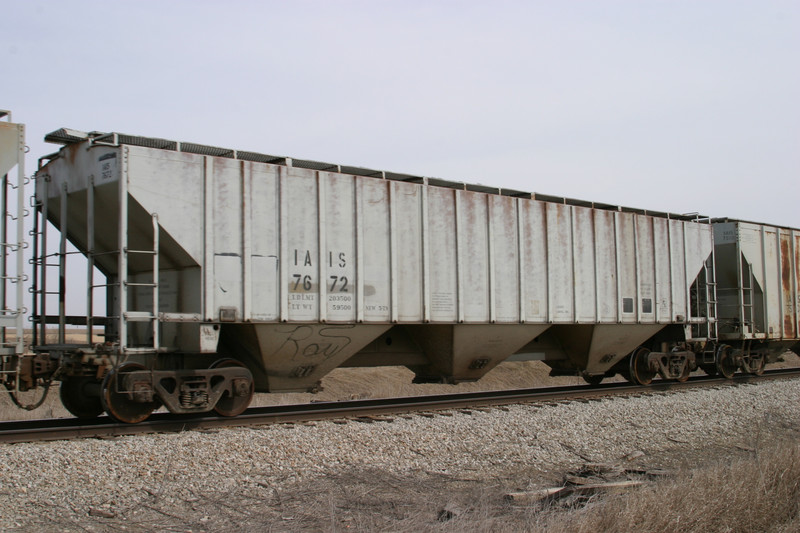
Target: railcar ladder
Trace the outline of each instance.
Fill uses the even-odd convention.
[[[744,261],[748,273],[745,275],[742,268],[740,274],[741,278],[740,299],[741,304],[740,315],[741,326],[743,335],[755,333],[756,328],[754,306],[755,297],[754,288],[755,282],[753,272],[752,264],[744,260],[744,256],[740,256],[740,261]],[[746,327],[750,331],[745,331]]]
[[[704,263],[706,285],[705,289],[706,295],[706,313],[708,329],[707,336],[710,341],[716,342],[718,339],[717,300],[717,287],[715,267],[715,254],[712,247],[711,257]]]
[[[0,123],[0,206],[2,213],[0,217],[0,280],[0,351],[0,381],[5,381],[8,374],[18,374],[19,355],[24,352],[24,329],[23,284],[25,280],[23,251],[25,247],[23,219],[28,212],[25,208],[25,194],[24,189],[26,182],[24,162],[26,148],[25,144],[24,125],[12,123],[10,111],[0,109],[0,117],[7,120]],[[16,207],[13,213],[9,211],[9,192],[16,189]],[[16,237],[10,241],[8,234],[8,220],[15,221]],[[10,287],[14,285],[15,303],[9,307],[8,296]],[[17,170],[17,178],[13,183],[8,174],[15,166]],[[9,272],[9,257],[14,258],[12,270]],[[10,335],[10,329],[14,329],[14,339]]]
[[[704,336],[707,341],[703,347],[701,364],[713,364],[716,359],[716,349],[719,337],[717,314],[717,287],[715,265],[715,254],[713,249],[708,259],[704,262],[703,267],[705,311],[704,316],[706,317],[705,332],[701,326],[698,332],[702,336]],[[701,306],[698,300],[698,308]]]
[[[136,250],[123,248],[120,257],[120,302],[121,316],[119,329],[120,333],[120,350],[121,354],[130,353],[142,353],[157,352],[160,345],[160,325],[158,313],[159,305],[159,256],[158,252],[159,240],[159,227],[157,215],[152,214],[154,237],[152,250]],[[133,254],[152,255],[153,267],[152,282],[130,282],[127,268],[128,256]],[[150,322],[152,326],[153,337],[152,342],[152,347],[127,346],[127,331],[129,322]],[[152,300],[152,311],[142,310],[126,310],[128,298],[128,288],[143,287],[152,288],[153,295]]]
[[[120,206],[119,213],[119,244],[120,248],[118,268],[119,282],[119,333],[120,355],[124,357],[129,354],[136,353],[158,353],[160,346],[159,295],[159,239],[160,227],[157,214],[152,213],[153,241],[152,249],[138,250],[128,248],[128,200],[127,177],[123,175],[119,179]],[[130,281],[129,276],[128,260],[130,255],[152,255],[152,282]],[[132,322],[149,322],[152,326],[152,346],[128,346],[128,324]],[[129,288],[147,287],[152,289],[152,310],[128,310]]]
[[[87,284],[88,288],[86,324],[90,342],[95,319],[93,312],[94,290],[98,288],[109,290],[118,289],[118,306],[113,316],[107,316],[105,320],[116,320],[119,346],[119,354],[123,360],[129,354],[158,352],[160,346],[159,297],[159,239],[160,227],[157,214],[152,214],[153,239],[152,249],[138,250],[128,248],[128,202],[127,179],[124,175],[119,177],[119,217],[118,248],[109,252],[98,252],[95,248],[95,200],[94,183],[91,179],[87,189]],[[94,280],[95,259],[100,255],[117,254],[118,273],[116,282],[96,284]],[[152,280],[148,282],[130,280],[129,259],[132,255],[152,255]],[[129,346],[128,341],[128,324],[141,322],[149,322],[152,326],[152,346]],[[129,288],[146,287],[152,289],[152,310],[128,310]]]

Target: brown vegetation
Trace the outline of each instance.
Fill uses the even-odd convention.
[[[590,502],[580,509],[567,513],[550,513],[536,520],[537,526],[549,530],[593,533],[597,531],[704,532],[714,531],[739,532],[772,531],[777,532],[800,531],[800,444],[795,430],[793,437],[761,444],[736,458],[726,457],[704,468],[683,470],[673,478],[628,493]]]
[[[367,468],[360,472],[349,471],[339,476],[317,479],[313,483],[280,491],[256,519],[261,528],[288,531],[314,530],[325,531],[441,531],[532,532],[567,531],[581,533],[646,531],[652,533],[695,532],[799,532],[800,525],[800,428],[783,428],[786,433],[775,441],[775,434],[761,435],[758,446],[750,450],[731,448],[706,457],[706,463],[699,465],[684,464],[673,474],[658,481],[646,480],[643,486],[615,494],[604,494],[519,505],[502,498],[504,488],[525,482],[522,476],[512,479],[479,480],[433,473],[399,476]],[[677,450],[672,460],[680,463],[682,454]]]

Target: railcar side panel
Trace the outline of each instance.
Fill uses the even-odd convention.
[[[325,189],[324,196],[327,198],[324,223],[320,224],[324,231],[325,244],[321,264],[322,272],[321,277],[326,290],[326,319],[331,322],[356,322],[357,261],[356,256],[354,203],[356,181],[354,177],[343,178],[335,174],[325,172],[320,182]]]
[[[547,267],[548,320],[554,323],[574,322],[574,297],[575,285],[573,265],[573,257],[574,247],[572,238],[571,207],[563,204],[546,203],[545,208],[546,217]]]
[[[672,303],[670,311],[670,319],[673,321],[683,321],[677,317],[687,317],[689,312],[688,303],[688,282],[686,274],[686,263],[684,233],[684,225],[681,221],[669,220],[669,247],[671,287]]]
[[[456,236],[458,243],[458,275],[460,284],[459,293],[463,300],[461,304],[464,322],[489,322],[489,277],[487,196],[481,193],[460,190],[455,193],[458,209],[457,231]]]
[[[359,178],[358,183],[362,226],[361,226],[363,250],[360,255],[363,265],[363,283],[357,290],[363,290],[364,320],[368,322],[389,322],[391,318],[391,285],[392,281],[390,219],[388,181]]]
[[[593,210],[585,207],[573,207],[573,233],[575,245],[574,250],[574,261],[576,316],[576,322],[591,323],[596,322],[597,308],[597,289],[595,275],[596,267],[596,261],[593,244],[595,239],[593,224]]]
[[[391,281],[392,285],[391,301],[395,308],[393,315],[397,321],[415,323],[423,321],[423,289],[424,279],[422,253],[423,236],[422,231],[422,189],[420,185],[389,181],[389,186],[392,200],[391,207],[391,224],[394,247],[391,252],[392,270],[394,274]],[[341,227],[329,226],[332,231],[342,231]]]
[[[520,272],[518,214],[518,201],[512,197],[493,195],[486,196],[489,204],[491,236],[489,257],[492,269],[490,293],[493,299],[494,315],[491,319],[503,323],[517,323],[521,320],[520,313]]]
[[[429,218],[428,223],[428,243],[426,250],[430,257],[429,261],[430,297],[430,316],[432,322],[452,323],[458,320],[457,309],[459,279],[457,275],[457,242],[454,237],[456,225],[455,191],[451,189],[433,187],[428,189],[427,193]]]
[[[794,279],[793,283],[794,297],[794,323],[796,326],[795,332],[797,337],[800,338],[800,231],[794,230],[792,231],[793,239],[792,243],[794,252],[793,257]]]
[[[637,279],[636,275],[637,261],[637,253],[635,235],[635,215],[631,213],[616,213],[616,226],[617,258],[618,281],[619,285],[618,296],[621,311],[618,321],[624,323],[635,323],[637,319]]]
[[[550,242],[547,237],[548,229],[545,204],[540,201],[519,202],[522,211],[521,246],[521,251],[523,259],[521,271],[524,281],[522,292],[524,303],[523,307],[525,314],[523,319],[532,322],[547,322],[550,316],[549,311],[549,301],[551,297],[549,293],[549,266],[548,254]]]
[[[279,183],[278,175],[274,168],[258,165],[250,164],[249,183],[250,199],[248,203],[249,211],[249,228],[250,257],[244,259],[250,262],[250,305],[249,315],[245,313],[244,319],[259,321],[275,321],[279,319],[280,313],[279,300],[280,296],[279,233],[280,224]]]
[[[594,250],[596,261],[596,273],[597,293],[596,297],[598,309],[598,323],[617,323],[619,314],[619,304],[618,297],[616,259],[617,251],[615,235],[615,213],[611,211],[594,210]]]
[[[81,150],[80,157],[86,161],[76,161],[72,167],[57,171],[63,162],[60,158],[47,165],[52,168],[54,180],[68,178],[70,191],[84,190],[86,186],[80,183],[79,176],[84,173],[94,176],[95,188],[105,183],[116,182],[123,166],[128,184],[129,193],[148,213],[157,212],[159,216],[159,223],[189,255],[197,265],[203,264],[205,244],[202,228],[206,213],[205,197],[207,188],[206,184],[205,159],[192,154],[127,146],[122,149],[97,146],[87,150]],[[118,224],[118,217],[111,212],[96,214],[104,224]],[[98,206],[109,206],[107,202],[98,202]],[[119,198],[114,198],[114,205],[119,206]],[[50,196],[54,195],[53,191],[47,191]],[[214,175],[210,168],[208,175]]]
[[[232,309],[235,315],[235,320],[240,320],[242,316],[244,288],[242,277],[243,271],[243,251],[242,232],[243,224],[242,201],[243,197],[241,162],[219,158],[213,160],[212,189],[215,193],[210,197],[211,209],[209,216],[212,226],[205,230],[211,234],[206,237],[207,244],[213,251],[213,271],[214,287],[212,295],[215,309]]]
[[[767,322],[767,334],[769,338],[782,338],[783,312],[781,297],[781,278],[778,237],[777,228],[764,228],[763,235],[763,246],[766,287],[766,293],[770,296],[766,300]]]
[[[654,317],[657,323],[669,323],[673,322],[672,307],[672,274],[670,253],[671,249],[669,237],[669,220],[653,217],[652,221],[654,256],[654,275],[655,283],[654,298],[655,302]]]
[[[654,305],[656,293],[655,272],[655,264],[656,250],[653,229],[653,218],[647,217],[637,217],[636,231],[637,261],[637,270],[638,298],[636,303],[637,307],[637,321],[649,322],[656,322]]]
[[[792,242],[792,237],[791,233],[786,231],[779,234],[780,271],[781,297],[782,310],[781,314],[782,324],[782,337],[787,338],[797,338],[797,333],[795,326],[795,303],[794,288],[792,282],[794,275],[793,256],[791,244]]]

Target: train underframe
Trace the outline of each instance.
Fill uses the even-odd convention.
[[[692,372],[699,369],[712,376],[721,375],[729,379],[739,370],[747,374],[762,375],[770,353],[766,345],[752,345],[748,343],[738,343],[737,347],[729,344],[708,342],[698,342],[694,343],[683,343],[672,346],[649,347],[642,346],[636,349],[616,370],[634,384],[649,385],[657,375],[666,380],[686,381]]]
[[[730,380],[739,370],[745,374],[762,375],[767,363],[775,362],[782,353],[791,348],[790,344],[778,341],[770,342],[759,340],[700,341],[672,342],[656,338],[650,342],[640,346],[606,373],[598,375],[590,375],[579,372],[586,382],[597,385],[605,378],[619,374],[632,383],[640,385],[649,385],[657,376],[662,379],[683,382],[687,380],[692,372],[699,369],[711,376],[720,375]],[[553,373],[565,373],[557,370]]]
[[[220,416],[238,416],[249,406],[255,391],[253,374],[242,362],[232,357],[216,354],[142,353],[121,356],[113,346],[99,345],[93,346],[48,346],[47,350],[11,359],[6,362],[15,372],[6,374],[5,384],[19,407],[31,409],[39,406],[42,401],[29,405],[17,401],[14,392],[43,390],[42,399],[52,381],[60,381],[60,399],[65,408],[77,418],[95,418],[104,412],[119,422],[136,423],[145,420],[154,411],[162,407],[173,413],[189,414],[213,411]],[[632,383],[648,385],[657,377],[666,380],[685,381],[694,370],[701,369],[709,375],[721,375],[729,380],[738,371],[755,375],[762,374],[766,363],[775,361],[780,354],[791,347],[785,343],[759,340],[735,340],[716,342],[703,340],[670,342],[668,329],[640,346],[605,373],[591,375],[571,366],[564,360],[544,361],[552,367],[551,375],[580,374],[588,383],[597,384],[607,377],[620,374]]]
[[[17,371],[7,374],[5,385],[18,407],[30,410],[40,406],[52,381],[60,381],[60,401],[70,413],[79,418],[95,418],[104,412],[117,421],[127,423],[138,423],[149,417],[151,413],[163,406],[171,413],[194,414],[212,411],[221,416],[238,416],[249,406],[254,394],[254,381],[251,371],[236,359],[209,355],[140,353],[123,357],[102,345],[92,347],[50,346],[48,350],[10,359],[7,364]],[[16,392],[43,391],[38,401],[27,405],[19,400]]]

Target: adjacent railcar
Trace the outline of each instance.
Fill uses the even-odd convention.
[[[760,315],[756,295],[772,294],[771,276],[785,273],[762,258],[762,270],[715,268],[721,257],[729,264],[728,242],[714,244],[727,223],[435,179],[124,134],[56,130],[45,139],[63,145],[57,153],[42,158],[35,180],[34,262],[38,270],[33,280],[34,355],[4,361],[19,390],[57,377],[63,403],[75,416],[90,417],[104,412],[123,422],[140,422],[161,404],[174,413],[211,411],[235,416],[247,407],[254,391],[314,391],[322,377],[338,366],[407,365],[419,381],[458,382],[476,380],[504,360],[540,359],[556,374],[580,374],[590,383],[619,372],[638,383],[648,383],[657,373],[668,379],[684,379],[698,366],[729,375],[738,368],[756,372],[781,349],[797,342],[797,313],[788,329],[765,295]],[[73,294],[66,282],[67,243],[86,257],[88,293]],[[786,234],[793,254],[789,265],[793,302],[797,302],[797,233]],[[70,323],[87,326],[86,342],[68,345],[66,331]],[[86,301],[86,316],[67,316],[67,301]],[[107,301],[105,312],[94,312],[94,292],[104,289]],[[48,221],[59,230],[58,253],[44,228]],[[771,292],[753,293],[748,274]],[[56,268],[62,281],[56,290],[51,287]],[[48,332],[58,332],[58,343],[46,343]],[[785,232],[773,239],[781,251]],[[739,295],[735,314],[727,307]],[[100,327],[103,342],[91,336]]]
[[[25,245],[24,225],[20,223],[25,211],[25,198],[24,186],[26,181],[25,170],[25,125],[12,122],[10,111],[0,109],[0,133],[0,225],[0,382],[15,389],[36,387],[36,382],[30,372],[20,373],[22,361],[19,356],[24,352],[23,330],[24,326],[24,300],[25,294],[22,288],[27,278],[24,269],[25,263],[23,252]],[[16,289],[12,295],[8,289],[12,287]]]
[[[715,219],[713,223],[715,244],[719,325],[719,338],[721,353],[720,372],[729,378],[739,368],[758,374],[762,372],[765,364],[773,361],[786,350],[799,348],[800,320],[798,313],[800,302],[800,230],[731,219]]]

